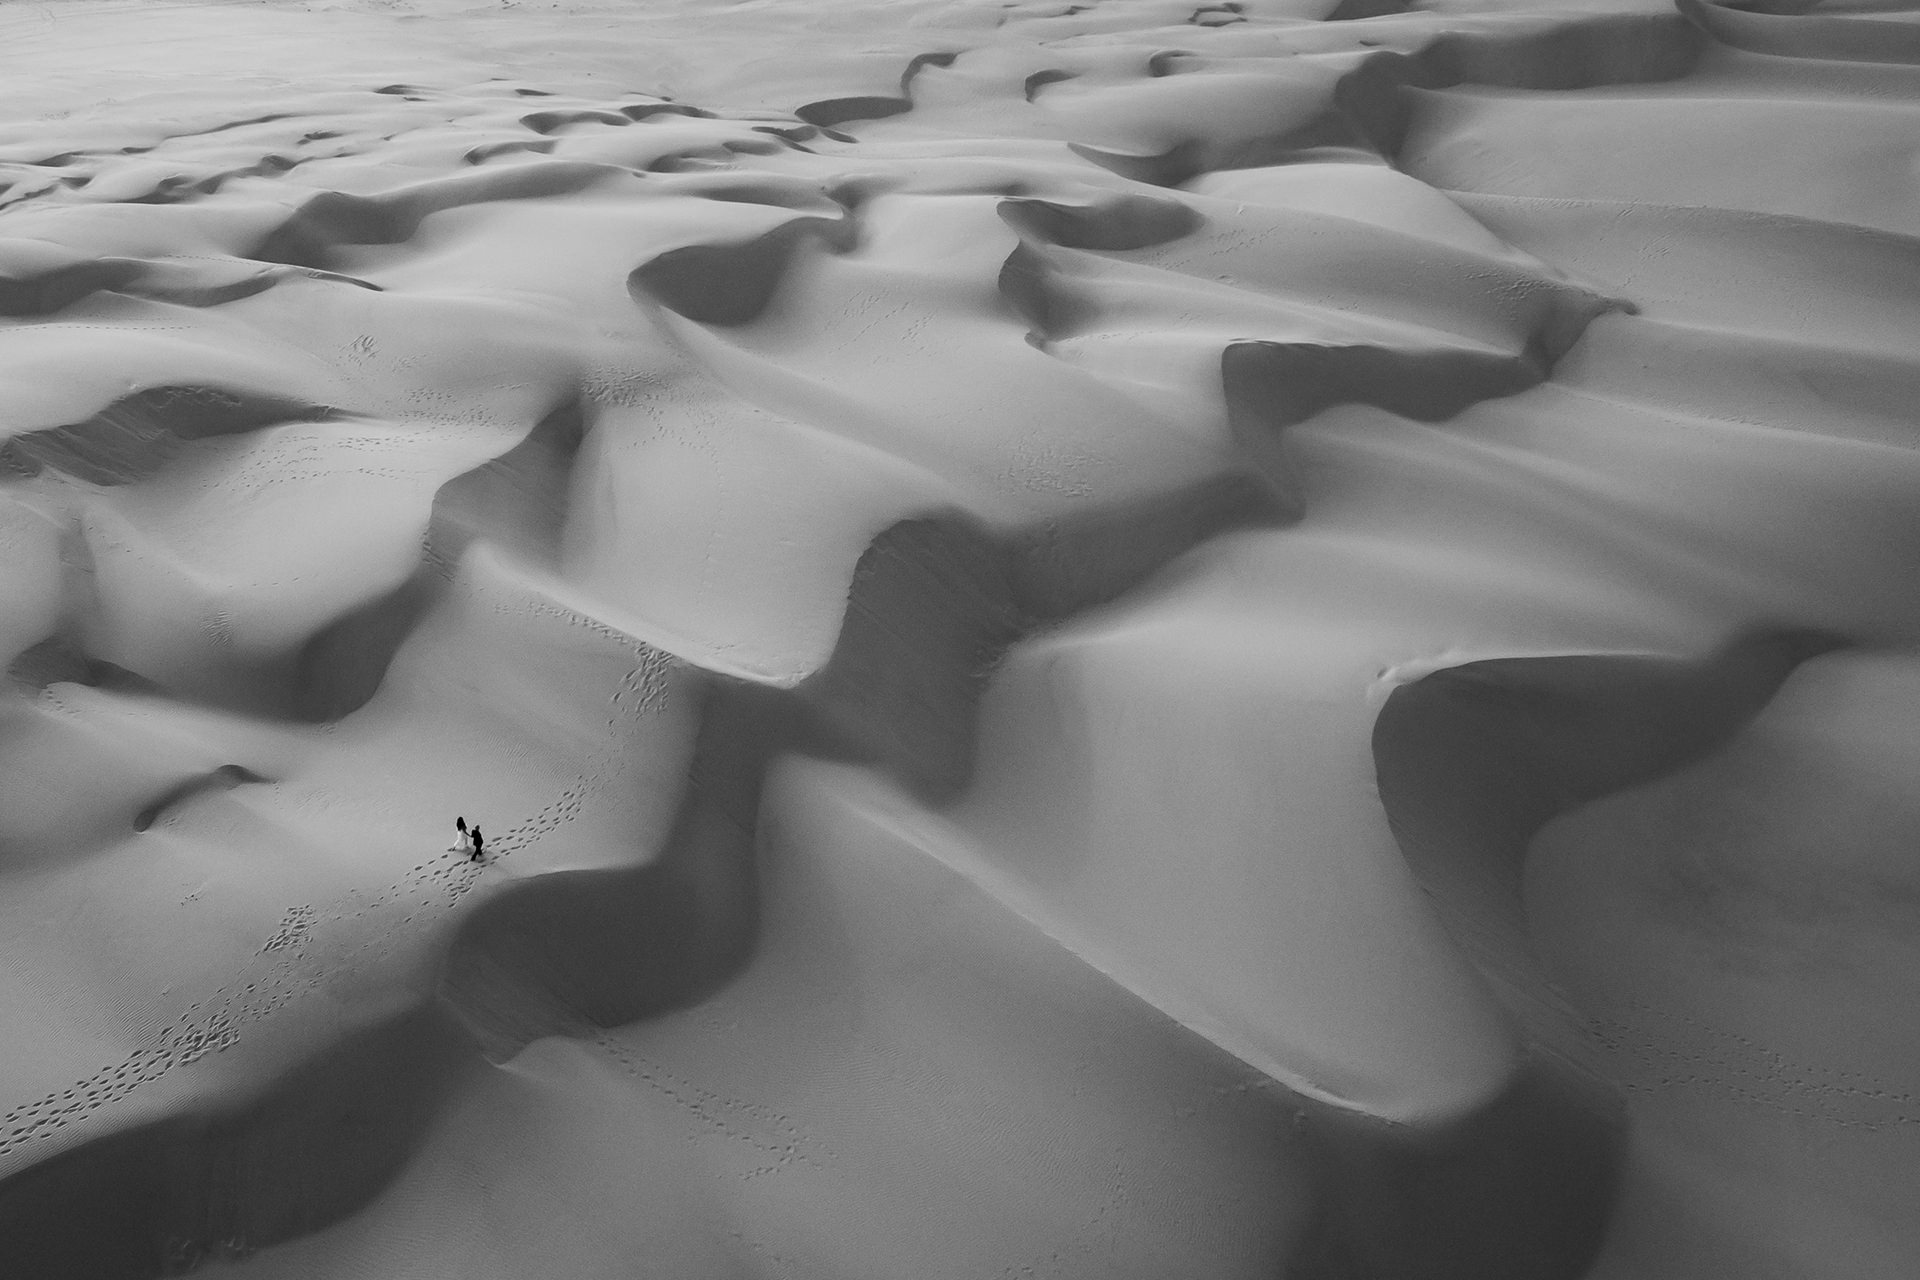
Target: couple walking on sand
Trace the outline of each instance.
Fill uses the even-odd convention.
[[[463,816],[456,818],[457,842],[456,847],[457,851],[467,853],[471,861],[482,861],[484,851],[484,837],[477,824],[469,830]]]

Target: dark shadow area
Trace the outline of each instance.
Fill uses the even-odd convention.
[[[518,444],[498,457],[445,483],[436,496],[429,523],[428,542],[434,558],[451,565],[474,539],[482,536],[521,558],[547,569],[557,569],[560,539],[567,512],[567,498],[574,462],[588,427],[582,403],[571,400],[543,416]]]
[[[216,192],[232,181],[251,177],[276,177],[302,164],[306,161],[278,154],[270,154],[251,164],[195,177],[189,174],[175,173],[162,178],[143,194],[125,197],[118,203],[161,205],[179,204]]]
[[[1221,354],[1221,376],[1230,433],[1242,455],[1273,484],[1284,501],[1297,506],[1301,499],[1299,480],[1286,455],[1285,430],[1337,404],[1368,404],[1410,420],[1442,422],[1481,401],[1514,395],[1540,385],[1597,316],[1629,305],[1571,288],[1556,288],[1544,296],[1525,347],[1511,354],[1460,349],[1402,350],[1366,345],[1343,346],[1258,340],[1229,343]]]
[[[928,67],[944,68],[950,66],[959,55],[952,52],[930,52],[917,55],[910,59],[900,78],[898,96],[878,95],[849,96],[815,101],[796,108],[793,115],[807,124],[826,130],[854,121],[882,119],[906,113],[913,108],[911,85],[920,72]]]
[[[337,719],[364,705],[379,687],[396,652],[440,593],[453,566],[474,538],[484,535],[532,564],[552,568],[556,562],[574,460],[587,428],[584,412],[578,401],[570,401],[545,416],[514,449],[444,484],[434,498],[421,562],[407,579],[388,594],[355,608],[314,634],[296,655],[292,680],[292,713],[313,722]]]
[[[515,883],[467,916],[450,946],[440,987],[441,997],[492,1060],[504,1061],[537,1038],[632,1022],[696,1003],[740,971],[751,954],[759,920],[753,849],[760,794],[769,760],[800,739],[791,702],[776,693],[734,680],[710,683],[680,811],[660,856],[639,868],[554,873]]]
[[[124,258],[102,258],[61,264],[38,270],[12,270],[0,275],[0,316],[18,317],[53,314],[95,292],[118,289],[137,278],[143,271],[143,264]]]
[[[745,326],[761,315],[778,290],[796,254],[809,242],[819,242],[840,253],[852,249],[857,226],[849,213],[836,218],[805,216],[794,218],[755,238],[734,243],[689,245],[652,258],[628,275],[628,289],[637,301],[656,303],[694,322],[723,327]]]
[[[941,516],[900,522],[875,539],[856,569],[839,640],[828,666],[789,691],[711,676],[685,799],[662,857],[638,869],[553,875],[517,886],[481,907],[465,923],[449,957],[444,993],[493,1056],[504,1057],[541,1035],[588,1025],[616,1025],[692,1003],[731,977],[750,955],[754,934],[753,844],[761,790],[770,761],[788,751],[875,765],[921,797],[940,801],[957,795],[972,773],[976,704],[994,663],[1021,634],[1120,595],[1176,555],[1219,532],[1273,518],[1264,488],[1247,479],[1228,476],[1171,496],[999,538],[965,517]]]
[[[902,521],[876,538],[857,566],[839,639],[828,665],[790,691],[724,677],[707,677],[702,718],[682,805],[661,857],[636,869],[553,874],[517,884],[477,909],[463,924],[448,957],[443,996],[494,1059],[505,1058],[540,1036],[629,1022],[695,1003],[737,973],[751,954],[758,920],[753,851],[761,792],[770,762],[787,751],[869,764],[931,803],[955,798],[971,776],[978,700],[993,667],[1011,644],[1034,629],[1114,598],[1189,548],[1220,532],[1273,519],[1265,488],[1245,477],[1223,477],[1179,493],[996,538],[977,522],[955,515]]]
[[[475,204],[573,194],[610,179],[635,180],[633,172],[622,167],[580,161],[552,160],[540,164],[471,170],[369,196],[325,190],[310,198],[244,256],[259,261],[328,270],[340,246],[398,244],[412,237],[422,219],[436,212]]]
[[[1222,352],[1222,377],[1237,438],[1243,436],[1242,420],[1269,430],[1295,425],[1336,404],[1365,403],[1416,421],[1441,422],[1480,401],[1512,395],[1541,383],[1547,372],[1520,354],[1505,354],[1464,349],[1405,350],[1368,346],[1338,346],[1251,340],[1229,344]]]
[[[1036,99],[1041,90],[1048,85],[1062,82],[1076,78],[1076,73],[1059,69],[1046,69],[1029,74],[1023,82],[1023,94],[1026,101],[1030,103]]]
[[[58,631],[14,658],[7,673],[17,682],[38,688],[63,680],[99,687],[172,695],[260,714],[317,722],[338,719],[365,704],[379,687],[394,655],[443,589],[454,563],[474,538],[483,536],[536,567],[555,568],[574,458],[587,430],[583,408],[571,401],[547,415],[508,452],[444,484],[434,498],[421,559],[411,574],[393,589],[336,617],[294,650],[254,655],[229,655],[211,677],[186,676],[168,683],[93,656],[83,642],[93,609],[91,555],[83,536],[73,530],[62,556],[71,562],[68,605]],[[331,411],[200,388],[162,388],[125,399],[84,425],[17,437],[0,448],[0,463],[15,462],[17,470],[51,465],[99,483],[125,483],[158,469],[183,440],[276,424],[297,408],[308,412],[292,420],[323,420]]]
[[[1074,141],[1067,143],[1069,151],[1122,177],[1155,186],[1176,187],[1210,168],[1208,146],[1197,139],[1187,139],[1172,145],[1163,151],[1154,153],[1122,152]]]
[[[1537,90],[1574,90],[1610,85],[1671,81],[1689,75],[1710,43],[1698,29],[1676,13],[1578,14],[1469,32],[1445,31],[1410,53],[1384,50],[1366,54],[1355,68],[1340,77],[1323,112],[1285,132],[1223,139],[1191,137],[1153,154],[1127,153],[1076,142],[1067,144],[1078,155],[1119,175],[1154,186],[1176,187],[1206,172],[1309,161],[1318,153],[1368,152],[1391,164],[1398,159],[1416,108],[1410,89],[1440,90],[1466,84]],[[1342,5],[1336,17],[1359,18],[1400,11],[1404,5]]]
[[[1833,634],[1784,628],[1743,635],[1704,659],[1590,655],[1486,660],[1443,670],[1394,690],[1377,719],[1372,739],[1381,801],[1403,855],[1450,931],[1506,998],[1534,1049],[1507,1090],[1456,1124],[1408,1131],[1318,1109],[1312,1128],[1322,1178],[1317,1216],[1286,1272],[1303,1280],[1573,1280],[1585,1271],[1598,1251],[1619,1184],[1625,1135],[1623,1106],[1615,1089],[1567,1052],[1579,1036],[1532,951],[1521,898],[1528,843],[1544,823],[1576,806],[1668,774],[1714,751],[1759,713],[1798,664],[1848,643]]]
[[[538,134],[548,135],[567,127],[582,124],[598,124],[617,127],[624,127],[634,123],[635,118],[622,112],[594,109],[576,109],[572,110],[552,110],[536,112],[521,117],[520,124]]]
[[[118,692],[150,695],[164,692],[157,683],[115,664],[90,655],[68,635],[63,633],[50,636],[24,650],[12,660],[7,669],[8,678],[27,689],[42,690],[55,683],[66,682]]]
[[[905,113],[911,110],[913,105],[910,99],[903,97],[868,95],[820,100],[802,105],[793,114],[803,122],[821,128],[832,128],[855,121],[881,119]]]
[[[1226,2],[1202,6],[1193,11],[1186,20],[1187,24],[1208,27],[1230,25],[1245,22],[1243,6],[1235,0],[1224,0]]]
[[[1187,550],[1226,530],[1283,524],[1288,517],[1257,478],[1232,475],[1209,479],[1181,491],[1053,521],[997,537],[975,522],[955,514],[901,522],[875,539],[857,566],[838,642],[830,662],[792,691],[808,711],[804,751],[875,765],[925,802],[940,804],[957,796],[972,779],[977,701],[1006,650],[1026,635],[1119,597]]]
[[[856,567],[838,642],[828,664],[800,684],[793,693],[807,711],[808,746],[819,754],[874,763],[922,797],[955,792],[971,771],[974,706],[999,655],[1031,624],[1013,589],[1013,552],[971,521],[956,516],[919,519],[896,524],[875,539]]]
[[[944,69],[952,66],[959,56],[959,52],[939,51],[919,53],[910,59],[900,78],[900,89],[903,94],[910,93],[912,83],[922,71],[931,68]]]
[[[628,1022],[696,1002],[736,973],[751,953],[757,912],[752,869],[760,794],[770,762],[787,751],[868,764],[936,804],[958,795],[972,775],[977,703],[991,671],[1010,645],[1033,630],[1119,596],[1177,555],[1220,532],[1276,519],[1264,487],[1246,477],[1222,477],[1174,494],[998,537],[973,520],[953,514],[903,521],[878,536],[856,566],[839,640],[829,664],[790,691],[710,676],[685,797],[663,854],[652,863],[630,870],[562,873],[516,885],[481,907],[464,923],[450,954],[443,993],[492,1056],[503,1059],[541,1035]]]
[[[113,1133],[52,1157],[0,1181],[0,1243],[8,1274],[27,1280],[142,1280],[191,1271],[205,1261],[291,1240],[337,1221],[367,1204],[416,1151],[463,1053],[463,1036],[435,1006],[425,1006],[352,1035],[268,1084],[258,1096]]]
[[[1901,65],[1920,65],[1920,25],[1905,22],[1806,13],[1815,6],[1805,0],[1752,0],[1738,5],[1705,0],[1675,0],[1679,14],[1715,43],[1751,52],[1784,57]]]
[[[1074,332],[1087,321],[1090,310],[1049,260],[1030,243],[1022,239],[1005,260],[996,280],[996,290],[1011,310],[1027,327],[1029,342],[1044,349],[1044,344]]]
[[[141,809],[134,819],[134,830],[143,832],[149,829],[171,808],[196,795],[209,790],[229,790],[246,783],[263,783],[271,780],[244,766],[228,764],[185,780],[167,789]]]
[[[1324,22],[1349,21],[1374,17],[1397,15],[1407,12],[1410,7],[1408,0],[1342,0],[1339,4],[1323,18]]]
[[[1001,217],[1016,228],[1063,247],[1105,251],[1125,251],[1150,247],[1184,237],[1199,228],[1203,220],[1199,212],[1180,200],[1121,191],[1088,203],[1069,203],[1029,197],[1008,197],[998,206]]]
[[[1440,671],[1393,691],[1375,723],[1373,746],[1382,804],[1410,867],[1474,957],[1534,977],[1521,910],[1521,878],[1528,842],[1548,820],[1580,805],[1671,773],[1710,754],[1759,713],[1798,664],[1849,643],[1831,632],[1784,629],[1749,633],[1703,659],[1599,655],[1486,660]]]
[[[546,139],[538,141],[516,140],[474,146],[463,154],[463,162],[470,165],[477,165],[502,155],[523,154],[550,154],[557,145],[557,140]]]
[[[633,121],[638,122],[662,115],[673,115],[691,118],[712,119],[716,113],[705,109],[672,102],[658,102],[629,105],[621,108],[621,113]]]
[[[836,221],[844,214],[846,205],[816,182],[770,174],[720,172],[703,176],[690,176],[676,182],[676,190],[707,199],[731,203],[757,204],[789,209]]]
[[[247,432],[285,423],[329,421],[337,415],[334,409],[249,391],[197,385],[168,385],[144,389],[119,399],[83,422],[21,433],[0,444],[0,475],[28,477],[50,469],[94,485],[115,486],[149,478],[174,456],[182,442]]]
[[[693,1004],[736,975],[753,952],[758,916],[754,845],[762,790],[771,761],[788,750],[871,764],[933,802],[956,796],[971,775],[977,701],[993,665],[1020,636],[1116,597],[1215,533],[1279,520],[1266,488],[1251,477],[1227,476],[1087,515],[999,534],[960,514],[901,521],[873,541],[854,574],[841,635],[828,666],[791,691],[709,676],[686,788],[670,835],[653,861],[623,870],[554,873],[510,882],[459,922],[448,942],[436,995],[427,1005],[333,1047],[272,1084],[259,1099],[109,1134],[0,1181],[0,1248],[30,1276],[145,1279],[313,1231],[359,1209],[395,1175],[424,1136],[452,1069],[474,1052],[502,1061],[539,1037],[627,1023]],[[551,414],[516,450],[444,487],[436,502],[433,539],[449,557],[480,533],[522,537],[529,555],[551,547],[553,505],[584,428],[577,405]],[[168,789],[140,814],[146,824],[197,791],[258,778],[232,765]]]
[[[1323,1108],[1315,1109],[1304,1131],[1320,1182],[1315,1217],[1286,1264],[1286,1280],[1572,1280],[1584,1273],[1598,1252],[1617,1193],[1625,1133],[1623,1109],[1608,1090],[1552,1064],[1538,1059],[1526,1061],[1503,1093],[1465,1119],[1434,1128],[1408,1128]]]
[[[130,296],[190,307],[210,307],[241,300],[264,292],[290,276],[291,271],[270,268],[257,270],[247,275],[217,282],[197,282],[167,273],[148,271],[141,278],[129,282],[118,290]]]
[[[1415,107],[1407,89],[1443,89],[1465,84],[1529,90],[1577,90],[1617,84],[1659,83],[1683,78],[1693,71],[1709,44],[1695,28],[1675,14],[1582,14],[1539,24],[1478,32],[1443,32],[1411,55],[1388,51],[1373,53],[1337,83],[1331,108],[1389,164],[1399,156]]]

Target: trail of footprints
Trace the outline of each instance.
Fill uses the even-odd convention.
[[[627,1074],[667,1098],[711,1132],[747,1147],[762,1161],[739,1176],[744,1183],[805,1165],[818,1168],[831,1159],[831,1153],[788,1115],[775,1109],[716,1092],[678,1075],[629,1048],[608,1031],[596,1032],[592,1042],[614,1059]]]
[[[1069,1261],[1094,1248],[1094,1242],[1112,1230],[1112,1224],[1130,1200],[1123,1163],[1116,1159],[1110,1167],[1107,1183],[1107,1196],[1067,1234],[1056,1247],[1043,1256],[1032,1257],[1021,1263],[1010,1264],[999,1273],[999,1280],[1035,1280],[1039,1277],[1059,1275]]]
[[[832,1161],[834,1155],[786,1112],[717,1092],[677,1074],[626,1045],[611,1032],[601,1031],[591,1041],[619,1064],[625,1073],[671,1101],[708,1131],[750,1149],[761,1161],[738,1176],[748,1184],[764,1177],[805,1167],[820,1169]],[[1003,1280],[1055,1274],[1073,1257],[1095,1246],[1124,1212],[1130,1197],[1122,1161],[1112,1162],[1105,1196],[1050,1253],[1008,1265],[999,1273]]]
[[[355,906],[359,891],[347,894],[325,913],[308,903],[289,908],[277,928],[240,972],[206,998],[189,1006],[150,1044],[66,1088],[16,1107],[0,1116],[0,1163],[29,1145],[43,1142],[173,1070],[237,1043],[247,1028],[326,984],[335,974],[352,970],[371,953],[385,954],[421,936],[418,930],[398,931],[389,925],[370,930],[371,936],[347,947],[355,922],[388,908],[412,907],[407,924],[444,911],[476,886],[482,868],[451,849],[414,866],[405,876]],[[518,838],[502,845],[491,861],[528,846],[579,811],[586,786],[578,782],[539,815],[513,829]]]
[[[14,1154],[48,1139],[173,1070],[238,1043],[245,1029],[325,985],[336,974],[352,972],[419,940],[421,930],[372,927],[372,914],[408,910],[400,924],[409,925],[446,911],[478,885],[482,866],[449,849],[413,867],[406,875],[367,899],[353,889],[324,912],[310,904],[293,905],[243,970],[206,998],[189,1006],[150,1044],[66,1088],[13,1108],[0,1118],[0,1167]],[[616,711],[636,718],[663,710],[676,658],[588,616],[556,606],[540,605],[536,612],[549,612],[631,646],[635,665],[620,681],[610,701]],[[611,738],[580,776],[543,809],[487,842],[489,865],[531,847],[578,816],[619,755],[621,742]],[[790,1151],[758,1172],[773,1172],[795,1157]],[[676,1087],[691,1099],[697,1087],[682,1081]],[[723,1101],[695,1103],[700,1106],[740,1106]]]
[[[330,933],[326,926],[337,926],[377,909],[419,894],[422,905],[445,909],[472,887],[479,871],[465,858],[449,851],[421,864],[354,912],[321,912],[309,903],[289,908],[278,927],[237,975],[204,999],[189,1006],[158,1035],[156,1044],[143,1047],[70,1087],[14,1108],[0,1117],[0,1163],[27,1145],[44,1141],[173,1070],[238,1043],[245,1029],[325,984],[332,975],[348,967],[340,950],[330,947],[324,961],[311,945]],[[392,947],[394,930],[382,929],[375,935]],[[354,895],[349,895],[335,906],[344,907]]]
[[[516,825],[499,837],[487,837],[487,848],[503,857],[529,847],[579,815],[589,789],[589,782],[583,778],[568,786],[559,797],[532,817]]]
[[[394,928],[391,913],[403,912],[405,925],[446,911],[477,885],[481,868],[450,849],[428,859],[370,898],[354,889],[324,909],[311,904],[293,905],[251,959],[223,985],[182,1011],[146,1044],[67,1087],[14,1107],[0,1117],[0,1169],[17,1168],[52,1139],[173,1071],[238,1043],[249,1028],[368,961],[417,942],[421,931]],[[767,1161],[744,1176],[753,1179],[811,1159],[808,1139],[785,1117],[705,1090],[615,1048],[628,1070],[664,1092],[711,1126],[753,1146]],[[634,664],[609,698],[609,725],[663,711],[679,660],[586,614],[547,602],[536,602],[532,613],[556,616],[632,648]],[[585,772],[540,811],[487,841],[489,864],[531,847],[580,815],[592,791],[617,762],[624,743],[612,735]],[[271,468],[251,463],[220,479],[221,487],[250,494],[296,479],[339,472],[312,442],[275,457]],[[620,371],[589,385],[590,398],[612,404],[643,404],[673,397],[673,388],[657,377]],[[470,425],[487,416],[462,398],[431,387],[410,389],[405,408],[416,418],[445,414]],[[336,427],[327,431],[328,448],[405,455],[416,442],[409,436],[362,431],[343,433]],[[340,353],[343,363],[357,370],[378,362],[383,354],[372,335],[360,335]],[[374,464],[352,469],[384,479],[414,480],[411,470]],[[121,334],[129,325],[58,321],[58,326]],[[203,621],[215,640],[227,639],[227,619],[215,613]],[[142,329],[191,331],[192,325],[146,323]],[[50,694],[55,710],[71,711]]]
[[[1589,1029],[1599,1044],[1628,1067],[1619,1083],[1629,1094],[1657,1094],[1676,1089],[1700,1089],[1719,1098],[1837,1127],[1878,1132],[1920,1124],[1920,1100],[1911,1093],[1883,1088],[1860,1071],[1798,1062],[1746,1036],[1716,1028],[1690,1016],[1632,1000],[1621,1017],[1588,1016]]]

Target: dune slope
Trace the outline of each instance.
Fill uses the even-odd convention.
[[[30,1277],[1002,1277],[1520,1280],[1915,1274],[1910,799],[1920,513],[1915,194],[1920,8],[1900,0],[1233,0],[858,0],[219,3],[58,0],[0,9],[0,1187],[0,1270]],[[486,833],[480,858],[453,846],[455,814]]]

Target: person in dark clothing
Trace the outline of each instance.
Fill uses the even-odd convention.
[[[472,847],[471,860],[476,861],[482,860],[484,851],[484,837],[477,824],[471,829]]]

